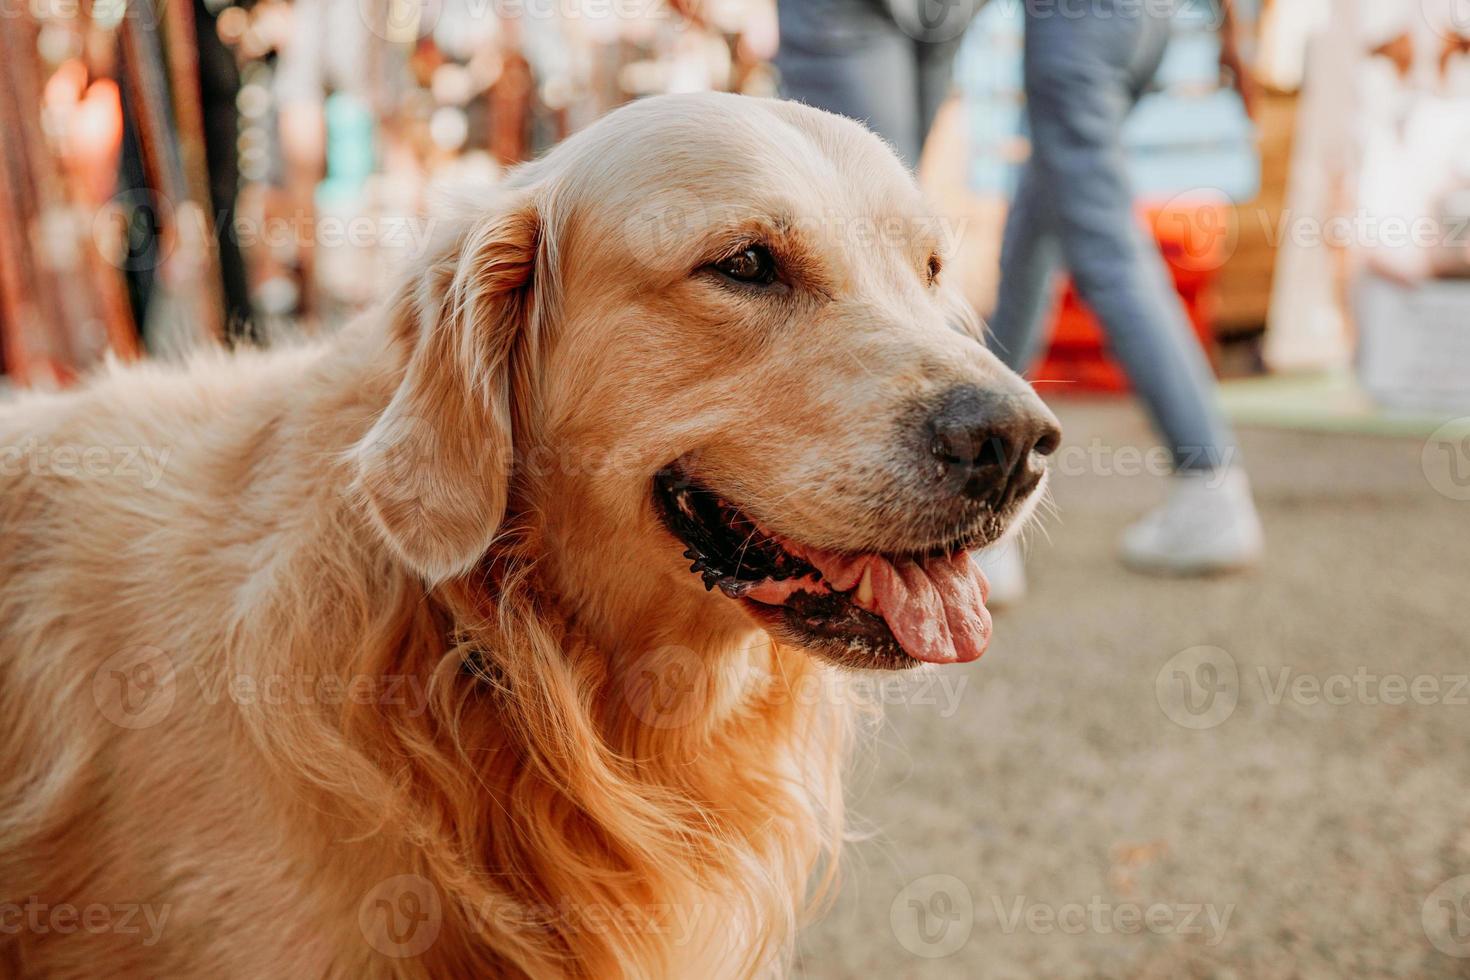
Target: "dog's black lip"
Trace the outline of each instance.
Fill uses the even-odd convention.
[[[717,548],[704,534],[708,529],[691,526],[672,505],[672,495],[683,490],[711,501],[721,501],[730,509],[744,513],[739,505],[731,503],[722,494],[691,476],[677,461],[661,469],[654,477],[653,495],[658,515],[665,528],[683,543],[707,557]],[[917,561],[949,557],[992,543],[999,535],[983,524],[970,526],[931,545],[914,548],[882,551],[881,556],[894,562]],[[816,572],[804,563],[800,566],[785,570],[775,577],[779,580]],[[749,575],[739,575],[744,569],[738,569],[731,574],[737,579],[752,580]],[[854,557],[873,552],[847,552]]]
[[[665,528],[686,546],[685,557],[693,562],[689,569],[704,578],[707,590],[719,586],[728,595],[738,597],[743,588],[768,579],[780,581],[818,574],[812,566],[788,553],[765,534],[737,507],[713,490],[686,476],[682,470],[672,466],[661,470],[654,480],[653,496],[656,510]]]
[[[690,571],[701,575],[707,591],[718,587],[728,597],[739,600],[746,611],[772,633],[839,666],[858,669],[909,669],[921,663],[904,651],[881,616],[857,607],[846,592],[797,590],[782,605],[767,605],[744,597],[753,585],[770,577],[779,580],[820,575],[815,568],[783,551],[774,541],[769,542],[790,560],[772,567],[749,563],[749,556],[743,549],[738,560],[723,552],[721,538],[730,528],[708,526],[729,514],[744,514],[715,490],[698,482],[674,464],[656,474],[652,494],[656,511],[666,530],[686,547],[684,556],[692,561]],[[949,543],[929,549],[889,556],[893,561],[950,555],[963,544]],[[761,559],[770,557],[762,540]]]
[[[904,651],[882,617],[856,607],[845,593],[803,593],[796,593],[786,605],[771,606],[745,599],[741,601],[746,610],[771,633],[805,649],[837,666],[852,669],[904,670],[920,666],[921,662]],[[837,610],[828,616],[814,615],[814,606],[822,603],[840,604]],[[843,622],[860,624],[859,628],[843,630],[836,626]]]

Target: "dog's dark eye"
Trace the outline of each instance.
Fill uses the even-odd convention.
[[[714,268],[727,277],[738,282],[762,285],[767,285],[774,281],[776,272],[775,261],[768,249],[760,245],[750,245],[738,252],[714,264]]]
[[[931,285],[936,283],[942,267],[942,263],[938,255],[931,255],[927,264],[927,282]]]

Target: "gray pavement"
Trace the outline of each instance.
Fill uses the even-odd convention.
[[[1152,442],[1139,412],[1126,402],[1075,400],[1059,404],[1068,439],[1053,490],[1058,512],[1031,541],[1032,594],[1023,605],[996,616],[996,640],[982,661],[909,684],[854,779],[852,808],[871,837],[849,848],[845,887],[834,909],[802,937],[797,974],[806,978],[1211,977],[1470,977],[1470,602],[1470,505],[1434,490],[1421,465],[1422,441],[1247,429],[1241,436],[1268,533],[1269,560],[1250,576],[1187,582],[1137,577],[1116,565],[1111,547],[1120,528],[1163,494],[1161,476],[1121,475]]]

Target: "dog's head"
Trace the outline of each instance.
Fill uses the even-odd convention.
[[[978,658],[989,638],[983,579],[968,555],[1027,517],[1045,484],[1045,459],[1060,439],[1055,420],[1027,385],[984,349],[978,325],[945,279],[945,229],[925,209],[911,176],[880,141],[855,123],[793,103],[702,94],[651,99],[618,110],[508,179],[505,199],[419,276],[401,335],[409,363],[397,395],[358,449],[359,487],[379,528],[401,558],[431,581],[467,571],[491,548],[509,513],[537,523],[549,578],[572,614],[609,646],[747,631],[755,624],[840,663],[892,667]],[[390,451],[406,430],[420,449],[410,466]]]

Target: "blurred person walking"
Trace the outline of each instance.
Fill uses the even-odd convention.
[[[889,142],[911,168],[917,168],[924,143],[939,108],[951,90],[953,61],[965,30],[985,0],[778,0],[780,43],[775,60],[785,97],[861,121]]]
[[[1177,574],[1202,574],[1250,566],[1263,554],[1263,534],[1246,475],[1236,463],[1236,442],[1217,402],[1214,379],[1157,247],[1138,222],[1121,133],[1123,123],[1159,69],[1170,35],[1173,2],[1140,4],[1131,0],[1093,0],[1071,5],[1025,0],[1024,76],[1033,152],[1022,175],[1004,232],[998,305],[990,323],[993,349],[1011,368],[1025,372],[1039,353],[1042,319],[1054,299],[1053,275],[1064,264],[1084,301],[1100,321],[1110,344],[1172,454],[1175,472],[1166,502],[1123,533],[1120,552],[1126,564],[1140,570]],[[1015,544],[990,550],[983,559],[997,599],[1014,601],[1024,593],[1026,579]],[[1250,112],[1253,98],[1235,42],[1233,0],[1221,0],[1222,63],[1232,71]]]

